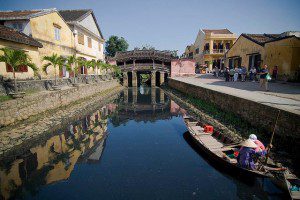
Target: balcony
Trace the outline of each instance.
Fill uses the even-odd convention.
[[[222,54],[226,53],[229,49],[213,49],[212,51],[208,50],[204,50],[203,53],[204,54]]]

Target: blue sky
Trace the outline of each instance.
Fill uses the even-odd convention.
[[[128,41],[130,49],[148,44],[160,50],[178,50],[181,54],[184,50],[186,45],[194,42],[197,33],[200,28],[214,29],[221,28],[227,28],[238,35],[242,33],[280,33],[289,30],[296,30],[300,31],[300,1],[296,0],[254,0],[248,1],[244,0],[240,1],[234,0],[134,0],[49,0],[0,0],[0,10],[12,10],[35,9],[46,8],[69,9],[78,9],[89,8],[93,9],[105,37],[106,39],[111,35],[123,36]]]

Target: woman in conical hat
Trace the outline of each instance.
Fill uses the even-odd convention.
[[[255,150],[256,147],[257,149],[257,146],[252,139],[247,139],[241,143],[242,148],[239,150],[239,154],[237,158],[238,163],[241,167],[253,170],[255,170],[255,163],[253,159],[254,155],[261,155],[261,153],[259,152],[256,153]]]
[[[241,146],[251,148],[257,148],[257,146],[252,139],[248,139],[244,141],[241,143]]]

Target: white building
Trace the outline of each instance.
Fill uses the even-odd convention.
[[[94,14],[92,10],[88,9],[89,10],[60,10],[59,12],[60,14],[70,27],[73,32],[75,40],[75,45],[76,57],[80,57],[89,60],[100,60],[104,61],[103,45],[105,41],[101,31]],[[80,70],[80,74],[101,74],[100,70],[93,71],[93,69],[87,69],[83,66]]]

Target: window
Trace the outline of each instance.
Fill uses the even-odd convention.
[[[190,52],[188,56],[189,58],[193,58],[193,52]]]
[[[23,65],[19,67],[15,72],[28,72],[28,66],[24,65]],[[9,72],[13,72],[13,69],[10,65],[6,64],[6,71]]]
[[[56,27],[54,27],[55,39],[56,40],[58,40],[59,42],[60,38],[60,28]]]
[[[100,42],[98,43],[99,47],[98,46],[100,53],[102,50],[102,46]]]
[[[78,43],[84,45],[84,34],[80,33],[78,33]]]
[[[91,48],[92,48],[92,40],[89,36],[88,38],[88,47]]]
[[[196,54],[199,54],[199,48],[196,49]]]
[[[19,31],[23,31],[23,24],[21,23],[13,23],[12,26],[13,28]]]

